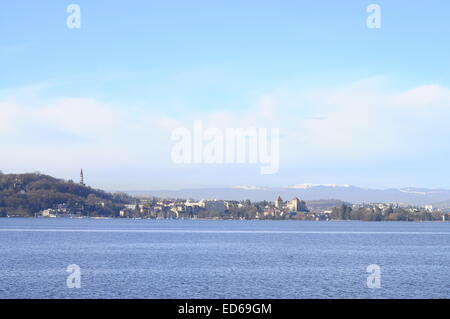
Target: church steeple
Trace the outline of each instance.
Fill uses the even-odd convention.
[[[283,201],[281,197],[279,195],[275,201],[275,207],[277,208],[281,208],[283,204]]]
[[[80,176],[80,184],[84,186],[85,186],[84,179],[83,169],[81,169]]]

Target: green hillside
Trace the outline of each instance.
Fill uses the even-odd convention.
[[[17,174],[4,174],[0,173],[0,216],[32,216],[46,209],[59,209],[71,214],[75,214],[87,216],[116,216],[121,207],[125,204],[133,202],[133,198],[121,193],[116,194],[112,194],[73,182],[55,178],[37,173]]]

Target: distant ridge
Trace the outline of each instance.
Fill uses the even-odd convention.
[[[330,199],[339,200],[352,203],[388,202],[411,205],[422,205],[438,203],[450,201],[450,190],[442,189],[410,188],[394,189],[396,188],[384,189],[376,189],[362,188],[350,185],[320,184],[300,184],[295,186],[281,187],[239,186],[224,188],[210,188],[148,191],[126,191],[130,195],[174,198],[211,199],[242,200],[262,201],[263,200],[273,201],[278,195],[285,199],[290,199],[294,197],[298,197],[305,200],[317,200]]]

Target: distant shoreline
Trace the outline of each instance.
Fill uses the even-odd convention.
[[[62,220],[60,219],[69,220],[75,219],[77,220],[81,219],[100,220],[120,220],[135,221],[139,220],[164,221],[256,221],[267,222],[271,221],[288,222],[306,222],[310,223],[319,222],[348,222],[375,223],[442,223],[446,223],[450,222],[449,220],[441,221],[443,220],[433,220],[423,221],[411,220],[407,221],[401,220],[385,220],[377,221],[355,220],[319,220],[285,219],[231,219],[209,218],[176,219],[160,218],[128,218],[106,217],[46,217],[38,216],[40,217],[26,216],[12,216],[8,217],[0,217],[0,220],[7,219],[32,219],[55,220]]]

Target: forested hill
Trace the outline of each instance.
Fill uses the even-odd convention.
[[[112,194],[76,183],[72,181],[68,181],[37,173],[17,174],[4,174],[0,173],[0,216],[33,216],[43,210],[48,209],[61,209],[67,211],[67,213],[75,213],[83,215],[110,216],[114,216],[124,204],[132,202],[134,200],[125,194]]]

